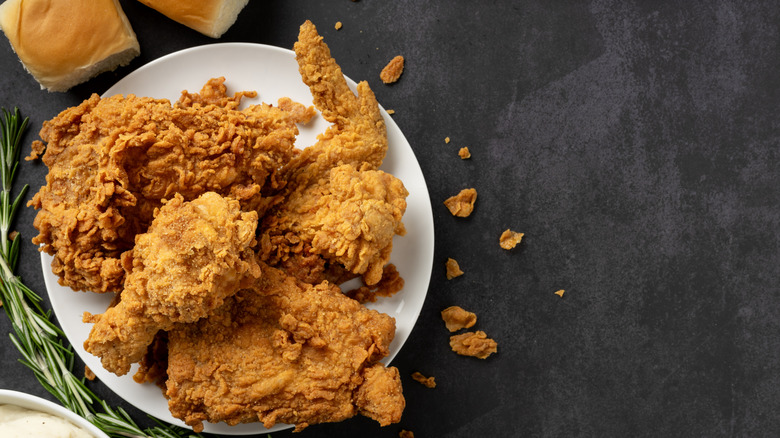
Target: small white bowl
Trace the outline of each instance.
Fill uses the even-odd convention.
[[[15,405],[24,408],[39,411],[65,419],[89,432],[96,438],[110,438],[105,433],[80,416],[60,405],[42,398],[28,394],[16,391],[0,389],[0,404]]]

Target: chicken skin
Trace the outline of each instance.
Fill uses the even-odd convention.
[[[160,208],[148,232],[138,235],[134,249],[121,257],[127,273],[123,290],[116,305],[99,315],[85,315],[85,322],[95,323],[84,346],[87,351],[99,357],[104,368],[119,375],[127,374],[131,364],[142,360],[158,331],[171,329],[176,322],[191,323],[207,316],[241,288],[249,284],[261,274],[251,247],[256,242],[255,233],[258,221],[256,212],[241,212],[238,201],[208,192],[188,203],[178,194]]]
[[[266,428],[278,423],[295,424],[298,431],[312,424],[340,421],[361,413],[385,425],[399,421],[405,405],[398,369],[384,367],[378,360],[387,355],[394,335],[395,323],[393,318],[365,307],[341,293],[339,288],[326,282],[313,286],[299,281],[275,268],[264,266],[260,277],[250,288],[240,291],[209,317],[192,324],[179,324],[168,333],[168,364],[167,395],[171,413],[198,431],[203,429],[202,421],[235,423],[262,421]]]

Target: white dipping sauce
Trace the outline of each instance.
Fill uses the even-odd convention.
[[[78,426],[63,418],[42,412],[28,409],[13,405],[0,405],[0,438],[26,438],[30,437],[51,438],[94,438],[93,435]]]

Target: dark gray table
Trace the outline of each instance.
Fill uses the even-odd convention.
[[[303,20],[315,21],[347,76],[368,81],[410,141],[425,174],[432,199],[436,231],[435,261],[428,297],[413,333],[393,363],[401,370],[408,405],[401,423],[382,429],[366,418],[312,427],[295,436],[395,437],[402,427],[421,437],[535,436],[771,436],[780,435],[780,233],[780,123],[780,6],[775,2],[705,1],[678,2],[606,1],[445,1],[253,0],[221,41],[246,41],[291,48]],[[121,1],[141,42],[142,54],[129,65],[64,93],[47,94],[25,73],[4,38],[0,44],[0,106],[18,106],[33,122],[26,144],[35,139],[42,122],[152,60],[180,49],[215,42],[175,23],[134,1]],[[479,327],[499,342],[499,353],[485,361],[453,355],[438,312],[455,303],[479,314]],[[5,336],[2,345],[0,386],[45,395]],[[39,257],[32,243],[34,210],[23,210],[17,227],[26,240],[20,273],[26,283],[44,293]],[[475,212],[468,220],[452,218],[441,202],[465,186],[480,192]],[[380,68],[395,54],[405,55],[408,67],[399,83],[384,87],[377,78]],[[508,227],[527,233],[521,246],[510,253],[498,248],[497,236]],[[45,166],[24,162],[19,179],[36,190],[44,182]],[[96,382],[91,387],[114,404],[124,406],[143,424],[146,417]],[[467,274],[449,282],[444,277],[444,260],[455,257]],[[415,370],[436,376],[437,389],[426,389],[408,377]],[[467,145],[474,157],[462,162],[456,153]],[[3,316],[0,331],[11,330]]]

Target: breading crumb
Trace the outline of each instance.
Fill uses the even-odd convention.
[[[96,377],[96,376],[92,370],[87,366],[85,364],[84,375],[87,380],[93,381]]]
[[[451,333],[464,328],[470,328],[477,322],[477,316],[473,312],[469,312],[458,306],[450,306],[442,311],[441,314],[442,318],[447,328]]]
[[[396,114],[394,113],[396,112],[392,109],[389,109],[385,111],[390,115]]]
[[[445,137],[445,143],[448,144],[450,143],[450,137]]]
[[[450,345],[453,351],[460,355],[476,357],[481,359],[485,359],[492,354],[497,352],[497,342],[487,337],[486,333],[482,331],[468,332],[461,334],[450,336]]]
[[[448,258],[446,264],[446,276],[448,280],[463,275],[464,273],[460,268],[458,262],[452,258]]]
[[[399,434],[399,438],[414,438],[414,433],[410,431],[406,430],[401,430]],[[352,0],[355,1],[357,0]]]
[[[402,289],[404,285],[404,281],[394,264],[391,263],[383,268],[382,276],[379,282],[372,286],[365,285],[344,293],[349,297],[363,304],[370,302],[376,302],[377,297],[388,297],[393,295]]]
[[[562,289],[557,291],[556,290],[555,294],[562,298],[564,294],[565,290]]]
[[[403,56],[399,55],[391,60],[383,69],[380,74],[380,79],[386,84],[390,84],[396,82],[400,77],[403,72],[404,68],[404,60]]]
[[[44,153],[46,148],[46,144],[39,140],[36,140],[32,142],[30,155],[24,158],[27,161],[32,161],[40,158]]]
[[[475,202],[477,198],[477,192],[474,188],[462,189],[457,195],[451,197],[444,201],[445,206],[447,207],[453,216],[462,217],[468,217],[473,211]]]
[[[469,159],[471,156],[471,154],[468,148],[469,147],[464,147],[460,149],[458,154],[461,159]]]
[[[436,385],[434,376],[429,377],[425,377],[424,375],[419,372],[415,372],[410,376],[416,381],[428,388],[435,388]]]
[[[335,30],[339,30],[341,29],[343,25],[341,21],[337,21],[339,22],[336,22],[335,27],[334,25],[335,29]]]
[[[501,235],[499,239],[500,247],[506,250],[512,250],[516,245],[520,243],[525,233],[519,233],[506,229]]]

